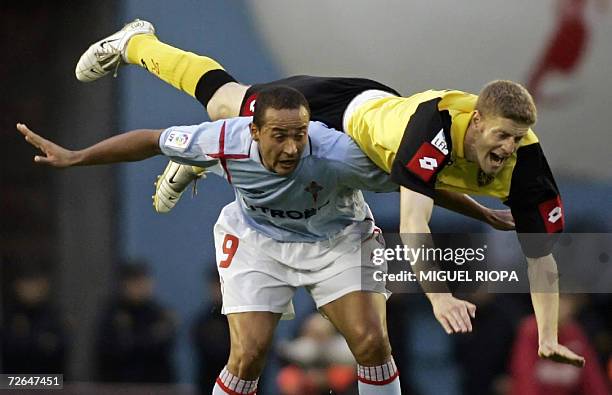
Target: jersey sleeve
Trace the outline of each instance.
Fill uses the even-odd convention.
[[[392,192],[398,190],[398,185],[393,182],[388,174],[382,170],[372,162],[351,138],[343,134],[347,141],[342,154],[334,162],[339,174],[339,182],[346,187],[376,192]]]
[[[312,121],[309,126],[309,136],[311,143],[311,151],[313,155],[326,163],[333,172],[338,185],[347,188],[365,190],[376,192],[391,192],[399,190],[397,184],[393,183],[387,173],[372,162],[351,137],[344,133],[328,127],[320,122]]]
[[[448,111],[439,111],[438,104],[441,99],[437,98],[421,103],[411,117],[403,133],[402,139],[391,170],[391,177],[394,182],[409,189],[433,198],[435,194],[435,186],[437,175],[449,161],[451,149],[451,118]]]
[[[563,231],[564,224],[563,207],[559,192],[551,171],[539,143],[534,143],[519,148],[517,152],[517,161],[512,175],[509,198],[505,202],[511,209],[512,214],[515,220],[516,228],[523,251],[527,257],[538,257],[548,255],[551,251],[557,238],[556,234]]]
[[[215,166],[219,161],[215,154],[219,152],[219,136],[221,129],[225,127],[225,123],[213,122],[205,122],[199,125],[183,126],[174,126],[164,130],[160,136],[159,143],[160,148],[163,154],[176,162],[184,164],[216,169],[219,166]]]

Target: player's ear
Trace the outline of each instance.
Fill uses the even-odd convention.
[[[252,122],[249,125],[251,133],[252,139],[255,141],[259,141],[259,134],[260,132],[258,127]]]
[[[475,129],[480,131],[482,128],[483,117],[481,113],[477,110],[474,110],[474,112],[471,121]]]
[[[472,122],[473,122],[475,126],[479,126],[482,119],[481,113],[478,110],[474,110],[474,112],[472,118]]]

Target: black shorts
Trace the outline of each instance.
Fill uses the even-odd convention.
[[[381,90],[399,96],[398,92],[387,86],[372,80],[360,78],[328,77],[318,77],[301,75],[262,84],[255,84],[247,90],[241,106],[240,115],[244,116],[253,115],[253,104],[259,91],[272,86],[283,85],[291,87],[301,92],[308,101],[311,111],[311,120],[318,121],[338,130],[343,130],[342,124],[344,111],[354,97],[366,90]]]

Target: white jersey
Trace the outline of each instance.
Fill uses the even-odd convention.
[[[372,217],[360,189],[382,192],[397,191],[397,185],[391,182],[388,175],[371,162],[348,135],[329,128],[318,122],[311,122],[309,126],[309,138],[297,168],[288,176],[280,176],[264,167],[260,158],[257,141],[252,140],[249,125],[253,118],[242,117],[190,126],[177,126],[166,129],[160,136],[160,147],[163,154],[180,163],[203,167],[225,178],[232,185],[246,223],[258,231],[275,240],[285,242],[315,242],[332,238],[347,226]]]

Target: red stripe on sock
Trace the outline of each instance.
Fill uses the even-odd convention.
[[[371,380],[361,377],[358,376],[358,380],[366,384],[374,385],[379,386],[387,385],[388,384],[395,380],[399,375],[399,371],[395,371],[397,372],[392,376],[385,380],[379,381]]]
[[[230,389],[224,384],[220,377],[216,378],[216,382],[223,391],[230,395],[256,395],[257,390],[254,391],[246,394],[240,393]]]

